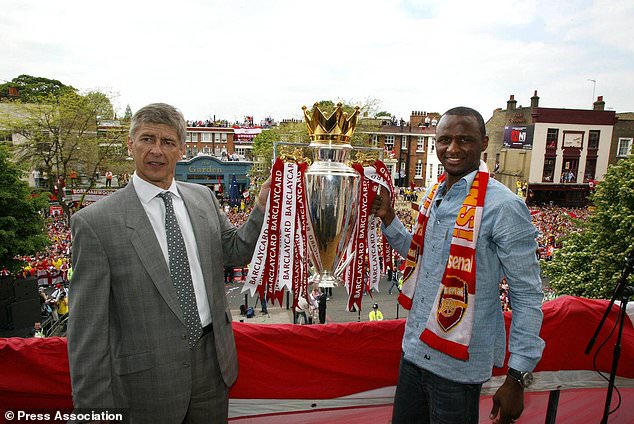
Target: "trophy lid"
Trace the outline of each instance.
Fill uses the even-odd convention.
[[[354,132],[356,126],[360,108],[357,106],[351,116],[344,112],[342,103],[338,103],[334,112],[327,118],[318,107],[318,103],[315,103],[312,110],[312,117],[306,106],[302,107],[309,134],[311,141],[321,145],[324,141],[327,144],[339,144],[344,145],[348,144]]]

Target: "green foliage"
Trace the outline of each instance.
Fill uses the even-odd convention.
[[[22,264],[13,257],[20,255],[30,255],[42,250],[49,243],[44,223],[42,212],[48,205],[48,200],[45,195],[32,196],[27,183],[21,180],[24,171],[19,168],[16,164],[9,160],[10,153],[5,145],[0,145],[0,267],[6,267],[13,272],[17,271]]]
[[[19,99],[25,103],[38,103],[50,101],[50,97],[57,97],[68,91],[75,91],[75,89],[62,83],[57,80],[40,77],[36,77],[28,75],[21,75],[8,82],[0,85],[0,94],[4,97],[8,96],[9,87],[14,87],[18,89],[20,94]]]
[[[106,95],[98,91],[81,94],[68,90],[55,97],[49,96],[45,102],[34,104],[15,104],[14,113],[0,118],[0,125],[21,136],[23,140],[19,145],[16,159],[44,172],[49,176],[49,191],[57,175],[66,178],[71,169],[77,170],[80,174],[91,175],[96,163],[102,160],[110,147],[97,132],[97,124],[99,120],[112,118],[114,114],[112,104]],[[121,144],[121,140],[117,140],[118,148]]]
[[[563,240],[563,247],[555,252],[552,262],[542,262],[544,272],[551,280],[551,287],[559,294],[566,294],[594,298],[610,298],[614,288],[622,272],[626,255],[634,250],[634,156],[630,155],[609,168],[604,180],[598,184],[594,195],[591,197],[595,210],[586,223],[582,225],[582,232],[573,233]],[[629,283],[634,283],[634,277],[630,276]]]
[[[130,105],[128,104],[126,107],[123,119],[125,121],[130,121],[133,115]]]
[[[254,143],[253,152],[258,164],[251,172],[251,176],[258,185],[266,179],[270,174],[273,158],[273,151],[274,143],[279,142],[303,144],[309,144],[309,139],[305,123],[301,122],[284,122],[273,128],[264,130],[254,138]]]
[[[14,134],[18,134],[20,142],[16,144],[14,160],[30,168],[40,170],[47,178],[49,191],[54,192],[53,188],[58,176],[68,182],[68,176],[73,170],[88,183],[89,188],[95,187],[95,171],[109,169],[115,173],[131,172],[132,164],[126,160],[127,150],[125,146],[127,126],[110,122],[114,116],[113,106],[107,94],[97,91],[79,93],[73,90],[65,90],[56,95],[49,94],[45,101],[26,104],[17,102],[11,105],[10,112],[0,117],[0,127],[9,129]],[[70,209],[68,204],[61,201],[65,216],[70,217]],[[100,127],[99,123],[106,124]]]

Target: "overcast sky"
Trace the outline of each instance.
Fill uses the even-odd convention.
[[[563,1],[471,0],[416,1],[412,0],[279,0],[275,1],[257,0],[137,0],[98,2],[83,0],[3,0],[0,12],[0,78],[3,82],[22,74],[52,78],[82,90],[99,89],[115,93],[114,106],[122,112],[128,103],[134,111],[148,103],[162,101],[179,107],[187,119],[223,118],[233,121],[252,114],[257,122],[270,115],[277,120],[301,117],[301,106],[320,100],[342,100],[361,103],[373,98],[380,102],[379,108],[407,120],[412,110],[443,111],[458,104],[477,108],[487,120],[495,108],[505,108],[509,94],[514,94],[519,105],[529,105],[534,90],[539,90],[540,106],[591,109],[594,84],[589,79],[597,80],[595,97],[603,94],[607,109],[623,112],[634,111],[634,0]]]

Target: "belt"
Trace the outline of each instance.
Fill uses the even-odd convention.
[[[205,335],[213,331],[212,323],[211,323],[204,327],[203,327],[202,331],[202,335]]]

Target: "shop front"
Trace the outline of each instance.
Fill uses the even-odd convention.
[[[249,176],[253,163],[249,161],[229,161],[223,160],[210,156],[202,155],[186,160],[182,160],[177,163],[176,168],[176,180],[204,185],[212,189],[220,200],[228,198],[230,192],[243,194],[250,186]]]
[[[538,206],[549,205],[555,205],[565,207],[584,207],[589,205],[589,196],[593,189],[592,184],[529,184],[528,188],[527,203],[530,206],[534,205]]]

